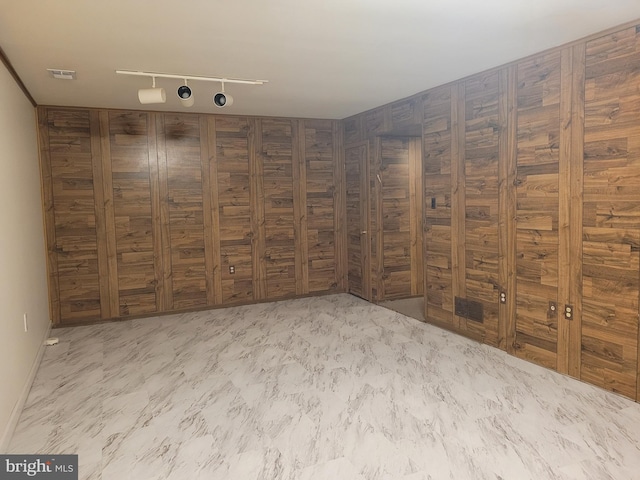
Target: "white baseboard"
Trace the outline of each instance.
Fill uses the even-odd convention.
[[[4,453],[8,450],[9,444],[14,432],[27,399],[29,393],[42,359],[46,347],[45,344],[45,340],[50,336],[51,328],[51,324],[49,324],[41,341],[39,349],[27,379],[26,380],[21,393],[14,407],[1,439],[0,446],[0,452]]]

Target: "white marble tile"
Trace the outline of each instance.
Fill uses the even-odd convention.
[[[261,480],[340,479],[387,480],[448,479],[457,480],[636,479],[640,470],[640,404],[520,360],[499,351],[347,295],[319,297],[56,330],[61,344],[48,348],[9,448],[14,453],[79,453],[80,478],[93,480],[128,479],[234,479]]]

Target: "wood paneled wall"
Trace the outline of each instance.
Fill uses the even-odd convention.
[[[409,210],[406,202],[392,200],[407,181],[405,169],[389,166],[404,154],[403,134],[422,137],[424,252],[424,296],[427,321],[505,350],[514,355],[639,400],[640,185],[640,26],[631,26],[538,54],[490,72],[485,72],[343,120],[345,151],[354,159],[365,154],[369,195],[357,200],[368,207],[369,220],[361,229],[370,232],[370,268],[364,267],[362,283],[371,281],[371,300],[383,300],[386,292],[401,290],[407,278],[390,279],[389,272],[404,271],[406,257],[398,256],[398,243],[386,241],[385,221],[392,230]],[[349,251],[350,264],[359,264],[362,251]],[[390,237],[407,240],[397,232]],[[360,250],[368,241],[358,239]],[[355,186],[355,173],[347,178]]]
[[[312,293],[344,291],[346,283],[346,213],[341,132],[337,121],[260,118],[42,107],[38,108],[51,296],[51,315],[55,324],[67,324],[293,297]]]

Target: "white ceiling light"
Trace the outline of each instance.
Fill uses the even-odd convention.
[[[233,97],[225,93],[224,88],[224,82],[221,82],[222,87],[220,92],[214,94],[213,98],[213,102],[215,106],[221,108],[232,105],[233,101]]]
[[[138,89],[138,97],[141,104],[149,104],[166,103],[166,93],[164,88],[156,88],[155,77],[152,77],[152,88],[148,89]]]
[[[161,103],[165,103],[166,99],[166,95],[163,88],[155,88],[155,78],[163,78],[180,79],[184,81],[184,85],[180,86],[177,91],[178,98],[185,107],[191,107],[194,103],[194,96],[192,90],[187,84],[187,80],[217,82],[221,83],[222,87],[222,91],[214,94],[214,104],[219,108],[232,104],[233,100],[231,96],[224,93],[224,83],[231,83],[251,85],[262,85],[268,82],[267,80],[258,80],[226,78],[185,75],[125,70],[116,70],[116,74],[151,77],[153,80],[153,88],[149,89],[139,89],[138,96],[141,104]]]
[[[180,86],[177,90],[177,95],[179,99],[184,107],[189,107],[193,106],[195,101],[193,93],[191,89],[187,84],[186,78],[184,81],[184,85]]]

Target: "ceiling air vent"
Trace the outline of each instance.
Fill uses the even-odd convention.
[[[52,78],[66,80],[76,80],[76,71],[72,70],[52,69],[47,69],[47,70]]]

